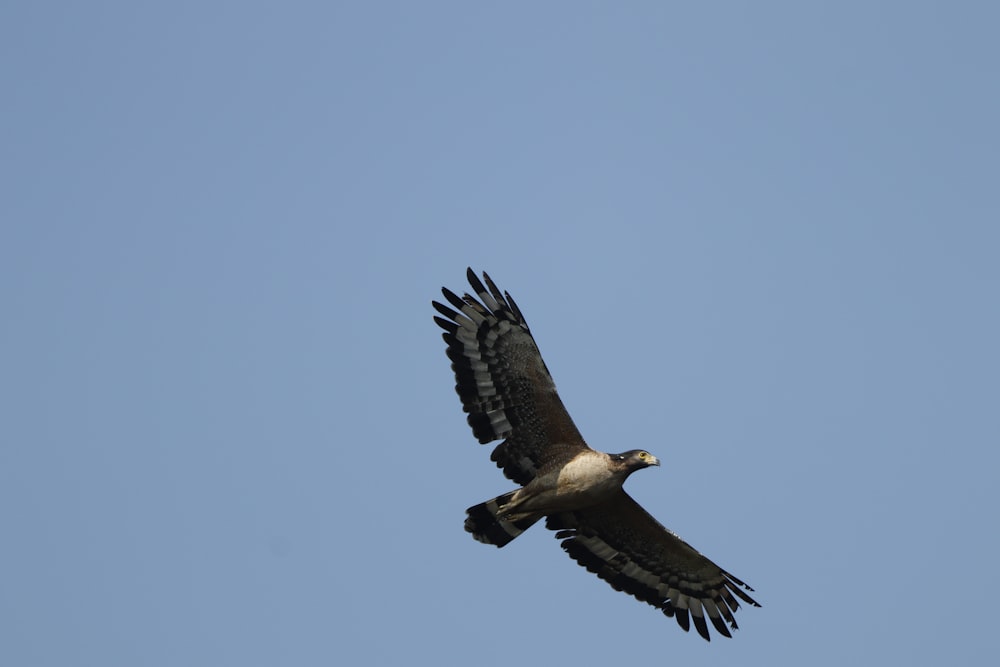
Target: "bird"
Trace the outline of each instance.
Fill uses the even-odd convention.
[[[661,464],[659,458],[641,448],[610,455],[593,449],[584,440],[564,406],[523,314],[508,292],[501,292],[485,271],[481,281],[470,267],[466,274],[473,293],[460,296],[443,286],[441,291],[448,305],[433,300],[434,320],[441,329],[466,419],[480,445],[502,440],[492,451],[491,459],[519,488],[468,508],[464,526],[476,541],[502,548],[542,518],[571,558],[615,588],[672,616],[686,633],[692,622],[698,634],[710,642],[709,622],[725,638],[738,627],[734,614],[742,603],[761,607],[749,594],[754,589],[711,561],[654,518],[623,490],[624,481],[635,471]]]

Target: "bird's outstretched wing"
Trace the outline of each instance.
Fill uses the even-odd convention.
[[[622,490],[613,499],[590,508],[548,516],[546,524],[548,528],[559,531],[556,536],[563,539],[561,545],[574,560],[609,583],[614,589],[626,592],[676,618],[679,625],[687,632],[692,618],[698,634],[710,641],[706,617],[721,635],[730,637],[729,628],[738,628],[733,614],[739,606],[737,598],[750,605],[761,606],[743,590],[752,591],[750,587],[718,566],[659,523]]]
[[[526,485],[549,462],[569,460],[580,451],[588,448],[558,396],[555,385],[543,360],[522,314],[508,292],[501,293],[487,274],[483,273],[484,285],[470,268],[467,277],[478,299],[467,293],[462,298],[444,287],[441,292],[454,309],[435,301],[432,306],[444,317],[434,317],[435,321],[445,332],[443,336],[457,381],[456,387],[474,434],[481,444],[506,437],[490,456],[511,480]]]

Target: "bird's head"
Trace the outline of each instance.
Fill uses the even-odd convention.
[[[651,466],[659,466],[660,462],[658,458],[647,451],[637,449],[621,453],[611,455],[612,460],[621,466],[625,467],[630,472]]]

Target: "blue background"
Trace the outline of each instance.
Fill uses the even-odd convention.
[[[712,660],[774,665],[967,664],[994,652],[1000,399],[998,8],[987,2],[519,3],[7,2],[0,11],[0,183],[0,526],[0,662],[7,665],[662,664]],[[607,451],[649,448],[665,465],[633,476],[627,488],[652,514],[755,589],[763,609],[742,609],[736,638],[707,643],[573,564],[540,526],[500,551],[476,543],[461,529],[464,508],[511,488],[465,424],[430,304],[442,284],[463,291],[465,266],[486,269],[521,305],[572,416],[592,446]]]

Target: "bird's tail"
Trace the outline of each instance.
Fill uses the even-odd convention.
[[[501,547],[506,545],[536,522],[542,516],[538,515],[532,515],[512,520],[497,518],[498,510],[510,501],[515,492],[513,491],[467,509],[467,517],[465,521],[465,530],[471,533],[476,541]]]

